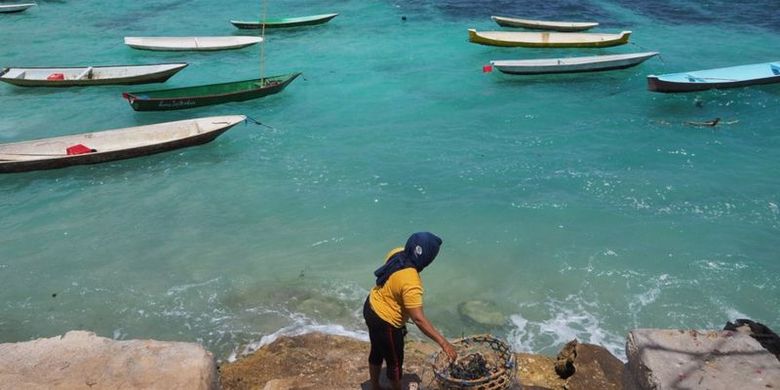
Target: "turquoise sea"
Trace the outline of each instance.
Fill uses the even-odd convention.
[[[268,17],[340,13],[332,22],[314,27],[265,32],[266,74],[305,73],[282,93],[259,100],[171,112],[134,112],[120,94],[124,92],[253,78],[259,75],[260,47],[211,53],[138,51],[123,45],[123,36],[242,35],[228,20],[257,18],[263,9],[259,1],[160,0],[156,1],[42,1],[24,13],[0,15],[0,66],[61,66],[187,62],[191,65],[164,84],[61,89],[0,86],[0,143],[215,115],[244,114],[271,126],[239,125],[207,145],[147,157],[89,166],[0,176],[0,342],[18,342],[84,328],[115,339],[147,338],[201,342],[223,361],[281,335],[316,330],[366,337],[360,309],[385,253],[416,231],[429,230],[445,239],[439,257],[424,273],[426,314],[450,338],[488,331],[507,339],[515,350],[554,354],[570,339],[604,345],[622,359],[626,332],[641,327],[721,329],[726,321],[747,317],[780,331],[780,85],[673,95],[647,92],[646,75],[780,60],[780,19],[775,0],[731,1],[632,0],[530,1],[308,0],[268,1]],[[490,15],[559,20],[597,20],[599,32],[634,31],[629,45],[602,49],[545,49],[495,48],[468,43],[466,29],[498,30]],[[651,51],[662,54],[636,67],[607,73],[523,77],[481,72],[488,61]],[[492,303],[506,318],[504,325],[488,328],[467,322],[457,306],[472,299]],[[718,117],[723,123],[713,128],[686,125]]]

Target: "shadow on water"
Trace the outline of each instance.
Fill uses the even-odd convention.
[[[186,4],[192,2],[189,0],[176,0],[168,2],[158,2],[144,3],[143,9],[138,11],[123,13],[114,17],[102,19],[93,24],[94,27],[104,30],[115,30],[119,25],[126,29],[135,24],[144,24],[145,19],[152,17],[157,17],[163,12],[169,12]]]
[[[613,0],[617,3],[628,8],[662,22],[675,25],[742,25],[746,27],[760,27],[775,31],[780,31],[780,13],[766,11],[775,9],[777,4],[776,0],[756,0],[741,2],[736,2],[725,0],[713,0],[705,2],[683,2],[672,0],[644,1],[627,0]]]
[[[511,0],[500,0],[477,2],[466,0],[446,0],[433,3],[410,0],[402,0],[393,3],[404,13],[419,16],[436,12],[454,20],[486,18],[492,15],[547,20],[564,20],[577,21],[594,20],[600,22],[600,27],[617,28],[625,26],[624,22],[613,18],[612,14],[600,6],[600,2],[568,0],[552,2],[544,0],[532,0],[520,2]],[[625,0],[613,0],[616,4],[659,21],[674,25],[698,25],[723,24],[765,28],[774,31],[780,31],[780,13],[765,12],[775,8],[776,0],[756,0],[745,2],[735,2],[724,0],[713,0],[705,3],[695,2],[683,2],[671,0],[647,1]]]
[[[450,0],[438,1],[431,5],[418,1],[410,0],[394,1],[403,12],[411,14],[420,14],[432,11],[441,13],[448,18],[457,20],[487,18],[492,15],[547,20],[569,20],[574,21],[597,20],[603,25],[614,26],[620,23],[616,20],[611,19],[610,13],[604,10],[592,1],[567,0],[552,2],[545,0],[532,0],[520,2],[511,0],[500,0],[476,2],[467,0]]]

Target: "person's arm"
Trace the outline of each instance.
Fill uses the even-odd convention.
[[[438,344],[447,355],[452,362],[457,358],[457,352],[453,346],[447,341],[430,322],[425,315],[422,306],[418,307],[405,309],[409,315],[409,317],[424,334]]]

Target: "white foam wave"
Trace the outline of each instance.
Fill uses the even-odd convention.
[[[728,307],[727,306],[724,310],[728,319],[732,320],[741,319],[752,318],[752,317],[742,312],[741,312],[734,308]]]
[[[515,351],[524,352],[533,352],[529,343],[530,339],[528,327],[528,321],[519,314],[510,315],[510,320],[514,326],[508,336],[510,344]]]
[[[172,287],[165,293],[169,296],[176,294],[181,293],[192,288],[205,286],[216,282],[221,278],[217,277],[207,281],[199,283],[186,284]]]
[[[316,332],[339,336],[348,337],[363,341],[369,341],[368,332],[348,329],[341,325],[335,325],[305,324],[297,323],[290,326],[285,327],[271,334],[262,336],[260,340],[248,343],[239,353],[235,350],[231,353],[227,359],[228,362],[233,362],[240,356],[250,354],[282,337],[291,337],[303,335]]]
[[[321,240],[311,244],[311,247],[316,247],[324,244],[331,243],[336,243],[340,242],[344,240],[344,237],[331,237],[333,238]]]
[[[353,281],[336,281],[334,280],[322,285],[320,291],[325,296],[332,297],[345,302],[360,302],[368,295],[368,290]],[[361,306],[360,305],[362,311],[362,304]]]
[[[716,271],[726,271],[731,272],[748,268],[748,265],[742,262],[731,263],[723,261],[714,260],[706,259],[693,263],[703,270]]]
[[[518,313],[509,317],[513,326],[507,337],[514,351],[534,353],[547,353],[560,350],[565,344],[574,339],[581,342],[603,346],[619,359],[626,361],[624,349],[624,336],[607,332],[596,315],[571,299],[567,299],[568,302],[548,302],[549,318],[544,320],[532,321]],[[570,307],[570,303],[575,303],[574,308]]]

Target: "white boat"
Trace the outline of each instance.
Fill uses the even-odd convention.
[[[121,84],[137,84],[163,82],[187,66],[187,63],[167,63],[165,64],[132,65],[92,66],[68,67],[10,67],[0,70],[0,81],[19,86],[30,87],[62,87]]]
[[[35,3],[18,3],[14,4],[0,4],[0,13],[10,13],[21,12],[33,6],[38,5]]]
[[[600,23],[592,22],[576,22],[554,21],[550,21],[523,19],[495,16],[491,16],[491,19],[501,26],[506,27],[518,27],[530,29],[534,29],[549,30],[565,32],[572,32],[583,31],[598,26]]]
[[[179,37],[124,37],[124,43],[129,46],[136,49],[164,51],[210,51],[242,48],[262,42],[263,37],[243,36],[206,36],[202,37],[184,36]]]
[[[658,52],[645,52],[639,53],[574,57],[540,59],[518,60],[497,60],[489,62],[502,73],[524,75],[562,73],[570,73],[603,71],[628,68],[637,65],[654,56],[658,55]]]
[[[76,165],[91,164],[143,156],[180,148],[203,144],[211,141],[232,127],[246,119],[244,115],[230,115],[198,118],[185,120],[71,135],[5,144],[0,144],[0,173],[8,173],[60,168]]]
[[[632,31],[624,31],[618,34],[598,33],[541,32],[488,31],[481,31],[479,32],[474,29],[468,29],[469,40],[474,43],[493,46],[514,47],[562,48],[579,47],[607,47],[621,45],[628,43]]]

